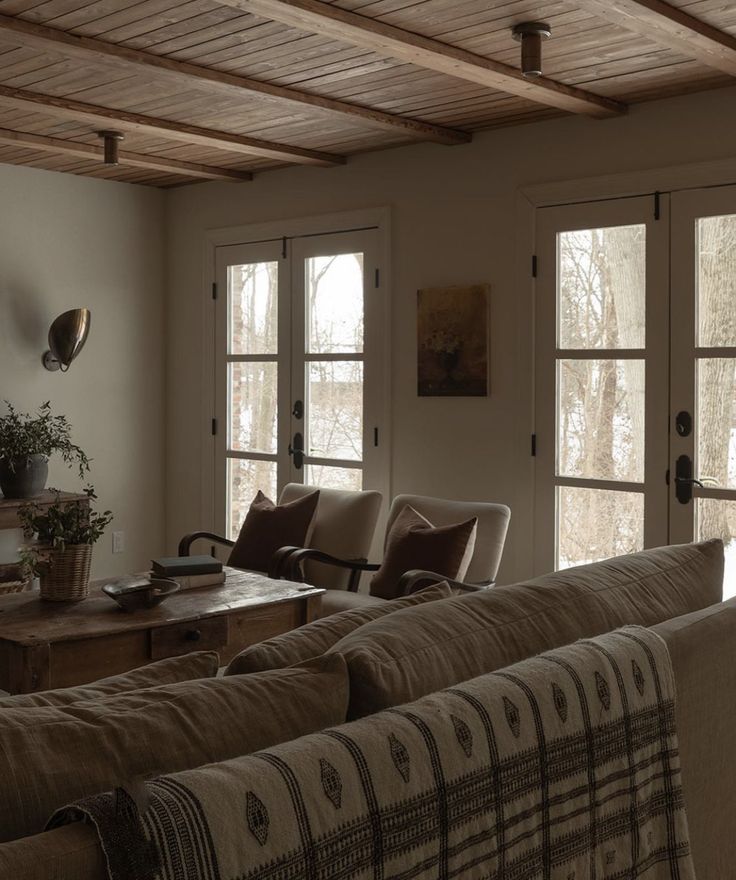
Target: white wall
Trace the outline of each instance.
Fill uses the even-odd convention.
[[[168,297],[167,471],[168,477],[167,534],[170,550],[183,532],[202,526],[199,472],[202,443],[202,313],[208,306],[203,266],[204,232],[209,229],[370,207],[391,206],[393,230],[392,250],[393,492],[416,492],[456,498],[481,498],[505,502],[512,506],[512,526],[500,578],[507,581],[527,576],[532,569],[528,537],[533,507],[533,470],[529,450],[532,404],[530,349],[532,321],[526,272],[530,258],[527,242],[518,242],[516,220],[520,188],[532,184],[732,157],[736,154],[736,89],[697,94],[634,107],[627,117],[603,122],[573,117],[479,134],[472,144],[453,148],[423,145],[353,157],[345,167],[327,170],[294,168],[259,176],[249,184],[213,184],[185,187],[170,192],[167,198],[169,292]],[[415,292],[419,288],[483,281],[493,284],[491,395],[488,399],[419,399],[416,394]]]
[[[0,164],[0,397],[27,411],[50,399],[56,412],[65,413],[73,425],[73,438],[93,459],[91,476],[103,506],[116,514],[112,528],[126,532],[126,552],[113,556],[110,531],[94,550],[94,572],[98,577],[139,569],[163,549],[164,508],[164,348],[163,193],[159,190]],[[66,309],[85,306],[92,310],[91,332],[85,348],[67,374],[46,372],[41,365],[49,324]],[[77,474],[53,459],[50,468],[50,485],[69,490],[81,487]]]

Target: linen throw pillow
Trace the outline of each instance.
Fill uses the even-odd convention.
[[[306,547],[309,538],[320,495],[318,490],[286,504],[276,505],[259,490],[249,509],[235,545],[232,550],[228,561],[229,565],[238,568],[266,572],[276,551],[285,546]]]
[[[46,706],[62,706],[87,700],[93,700],[116,694],[155,686],[215,677],[219,666],[219,658],[217,652],[194,652],[183,656],[163,659],[125,673],[101,679],[86,685],[11,696],[0,698],[0,709]]]
[[[370,582],[370,594],[387,599],[395,598],[399,578],[408,571],[415,569],[427,570],[451,579],[462,580],[468,569],[474,550],[478,521],[476,517],[461,523],[436,527],[411,506],[407,505],[394,521],[387,538],[383,563]]]
[[[411,595],[372,606],[358,607],[327,616],[286,633],[267,640],[246,649],[234,658],[226,671],[226,675],[242,674],[292,666],[323,654],[342,638],[366,623],[403,609],[447,598],[454,595],[446,582],[430,586]]]
[[[0,711],[0,843],[41,832],[54,810],[79,798],[103,792],[120,785],[248,754],[344,722],[348,698],[348,680],[344,661],[338,657],[324,657],[298,667],[244,676],[206,679],[150,688],[63,707],[38,707]]]

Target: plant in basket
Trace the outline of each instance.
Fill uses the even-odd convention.
[[[6,498],[31,498],[40,494],[45,487],[48,474],[48,459],[58,453],[67,465],[77,464],[82,480],[89,469],[89,459],[82,449],[71,441],[71,426],[66,416],[52,414],[50,401],[43,403],[34,415],[18,411],[6,400],[7,413],[0,417],[0,488]]]
[[[93,486],[88,486],[85,491],[90,503],[78,501],[63,501],[58,490],[53,490],[55,497],[52,505],[41,507],[33,502],[19,508],[18,515],[28,542],[21,550],[21,559],[28,575],[40,577],[40,597],[52,601],[79,601],[87,597],[89,590],[89,579],[92,547],[98,541],[113,518],[111,511],[98,512],[92,509],[92,504],[97,498]]]

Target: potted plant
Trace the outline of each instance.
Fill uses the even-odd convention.
[[[17,511],[26,539],[33,542],[21,548],[21,559],[28,575],[40,577],[40,598],[52,601],[80,601],[88,596],[90,567],[93,545],[100,539],[113,517],[111,511],[97,512],[90,507],[97,497],[93,487],[89,486],[84,490],[90,502],[64,502],[56,489],[53,504],[42,508],[32,503],[24,505]]]
[[[7,413],[0,417],[0,489],[6,498],[31,498],[37,496],[44,490],[48,474],[48,461],[51,455],[59,453],[68,466],[77,463],[81,479],[89,469],[89,458],[71,439],[71,427],[65,415],[52,415],[50,402],[43,403],[34,416],[19,412],[6,400]]]

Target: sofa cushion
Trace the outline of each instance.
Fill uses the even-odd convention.
[[[353,608],[310,623],[285,634],[272,638],[248,648],[235,657],[228,667],[226,675],[249,673],[278,668],[285,668],[321,655],[346,635],[366,623],[403,609],[450,597],[451,591],[447,583],[430,586],[412,595],[391,601],[381,601],[377,604]],[[355,594],[340,590],[331,590],[338,596],[355,596]]]
[[[736,598],[659,624],[651,629],[665,640],[669,651],[677,686],[676,716],[683,789],[687,811],[692,853],[698,880],[719,880],[733,876],[736,863],[736,837],[733,833],[733,817],[736,812],[736,751],[733,747],[733,735],[736,728]]]
[[[274,554],[281,548],[287,546],[305,547],[307,545],[318,503],[320,494],[318,490],[285,504],[276,505],[259,490],[250,507],[228,560],[229,565],[239,568],[256,571],[267,572]]]
[[[341,723],[345,718],[349,685],[343,659],[334,656],[317,659],[300,667],[251,675],[199,680],[155,687],[63,707],[38,707],[0,711],[0,842],[40,832],[55,809],[86,795],[99,793],[128,781],[182,770],[238,756]]]
[[[399,580],[403,574],[412,569],[427,570],[451,579],[463,580],[473,554],[478,519],[474,517],[460,523],[435,527],[411,506],[407,505],[393,523],[387,536],[384,558],[379,571],[371,578],[370,591],[372,595],[387,599],[395,598]]]
[[[218,654],[214,652],[196,652],[178,657],[166,658],[132,670],[126,673],[101,679],[86,685],[27,694],[21,694],[0,698],[0,709],[39,706],[62,706],[144,688],[216,676],[219,664]]]
[[[723,544],[718,540],[697,544],[660,548],[549,574],[525,583],[493,588],[444,601],[441,606],[428,605],[404,610],[367,624],[339,641],[330,651],[343,654],[348,663],[350,678],[350,717],[358,717],[419,698],[424,695],[511,664],[538,653],[629,624],[651,625],[713,604],[721,600],[723,573]]]

